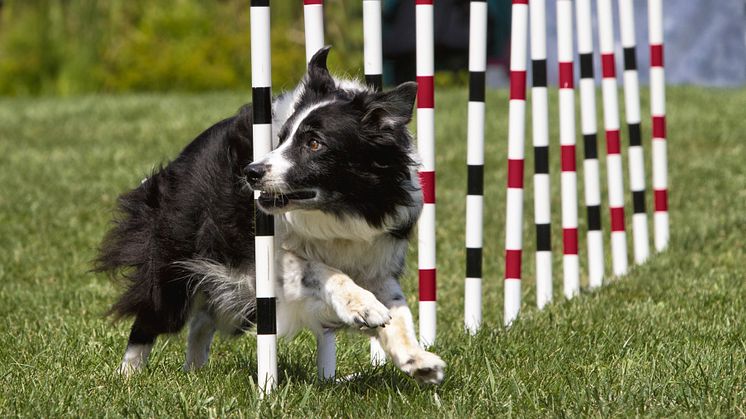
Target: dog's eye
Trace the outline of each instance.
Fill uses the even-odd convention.
[[[313,151],[317,151],[321,149],[322,145],[320,142],[314,139],[313,139],[309,141],[307,145]]]

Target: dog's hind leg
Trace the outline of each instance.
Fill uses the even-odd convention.
[[[190,321],[186,352],[185,363],[183,367],[184,371],[188,371],[200,368],[208,362],[210,348],[216,329],[216,324],[212,315],[204,309],[200,309],[195,311]]]
[[[128,377],[143,369],[147,363],[148,358],[156,339],[156,335],[146,331],[140,324],[139,319],[135,319],[129,336],[126,350],[117,372],[123,376]]]
[[[444,378],[445,363],[438,355],[422,349],[416,339],[413,320],[400,286],[397,280],[391,279],[384,282],[379,290],[373,290],[379,300],[389,308],[392,319],[385,328],[378,328],[374,331],[386,353],[395,365],[407,374],[413,377],[419,382],[429,384],[439,384]]]

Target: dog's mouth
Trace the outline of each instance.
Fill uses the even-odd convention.
[[[300,202],[312,200],[316,198],[317,192],[313,190],[300,190],[287,193],[275,193],[262,191],[259,197],[258,202],[262,207],[270,209],[271,208],[283,208],[287,206],[292,202]]]

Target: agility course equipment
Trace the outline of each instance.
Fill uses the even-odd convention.
[[[436,231],[435,194],[435,126],[434,93],[434,37],[433,0],[416,0],[416,79],[418,87],[417,98],[417,147],[421,162],[419,177],[423,193],[424,203],[418,226],[419,307],[419,335],[421,347],[429,347],[435,343],[436,335]]]
[[[382,91],[383,85],[383,66],[381,0],[363,0],[363,17],[364,49],[364,71],[366,83],[370,86],[374,87],[377,91]]]
[[[634,17],[633,0],[618,0],[621,41],[623,49],[624,65],[624,86],[625,108],[629,140],[628,151],[628,170],[632,195],[633,210],[632,223],[634,257],[637,264],[643,263],[649,255],[649,242],[648,225],[645,201],[645,175],[641,128],[639,85],[636,57],[636,43]]]
[[[529,30],[530,35],[532,136],[534,152],[534,220],[536,236],[536,277],[537,306],[541,309],[552,301],[553,287],[552,268],[549,115],[547,68],[546,0],[512,0],[507,183],[505,225],[504,325],[509,326],[519,315],[521,303],[526,95]],[[557,12],[559,88],[558,115],[559,131],[564,294],[569,300],[580,292],[580,267],[578,251],[578,181],[576,169],[575,80],[573,36],[576,32],[580,69],[579,86],[587,234],[588,288],[601,287],[605,274],[600,173],[598,154],[591,0],[556,0]],[[422,164],[419,174],[424,204],[418,228],[419,342],[424,348],[436,343],[436,322],[434,42],[433,0],[415,0],[417,107],[417,145]],[[464,329],[474,335],[482,325],[483,227],[486,50],[487,44],[487,1],[470,1],[468,119],[467,123],[466,258],[464,290]],[[612,274],[618,276],[626,274],[628,267],[618,89],[616,75],[612,0],[596,0],[603,106],[611,240]],[[645,176],[632,0],[618,0],[621,41],[624,51],[624,95],[627,127],[629,132],[628,153],[633,209],[633,248],[636,263],[643,263],[650,253],[645,202]],[[654,192],[655,250],[662,251],[669,242],[662,0],[648,0],[651,68],[652,182]],[[258,385],[265,395],[277,384],[273,238],[274,228],[272,217],[256,211],[256,257]],[[253,128],[255,160],[271,150],[271,74],[269,36],[269,0],[251,0]],[[366,83],[380,92],[383,86],[381,0],[363,0],[364,70]],[[323,0],[303,0],[307,62],[324,44]],[[319,379],[334,378],[336,364],[334,332],[326,331],[318,336],[317,366]],[[386,361],[378,340],[371,338],[371,361],[377,365]]]
[[[649,41],[650,45],[650,97],[652,124],[652,183],[654,194],[654,209],[655,247],[658,252],[665,249],[668,243],[669,236],[667,161],[667,147],[666,126],[665,93],[664,48],[662,0],[648,0]]]
[[[521,277],[523,206],[523,182],[526,93],[526,76],[528,21],[528,0],[513,0],[511,25],[510,90],[509,113],[507,194],[506,199],[504,299],[504,323],[507,327],[517,317],[521,302]]]
[[[613,13],[611,0],[597,0],[599,43],[602,67],[602,86],[604,121],[607,155],[607,172],[611,235],[611,242],[613,273],[617,276],[625,275],[628,268],[627,243],[626,238],[624,200],[623,173],[621,151],[619,113],[614,46],[613,23]]]
[[[466,250],[466,271],[464,301],[464,315],[465,329],[471,334],[475,334],[479,329],[482,319],[482,299],[483,209],[484,170],[485,85],[487,36],[487,1],[470,1],[469,53],[469,92],[467,130],[467,183],[465,240]]]
[[[591,0],[576,0],[577,41],[580,64],[580,79],[579,83],[581,110],[581,127],[584,149],[584,194],[586,207],[587,227],[588,279],[590,288],[596,288],[602,285],[604,273],[604,256],[603,235],[601,229],[601,192],[599,182],[599,166],[597,144],[596,103],[596,90],[594,73]]]
[[[537,236],[536,259],[537,304],[540,309],[550,301],[552,291],[548,159],[548,114],[546,108],[546,57],[545,2],[541,0],[513,0],[508,146],[508,186],[506,216],[505,325],[511,324],[520,309],[520,273],[521,231],[515,231],[523,217],[515,209],[523,207],[516,197],[522,190],[522,177],[517,177],[524,125],[523,105],[525,52],[524,5],[529,5],[531,25],[531,55],[533,76],[532,97],[532,121],[535,161],[534,190],[535,223]],[[578,226],[574,99],[574,72],[572,0],[556,0],[559,73],[559,116],[563,245],[564,295],[570,299],[579,292]],[[602,286],[605,271],[601,215],[602,200],[599,180],[591,6],[590,0],[576,0],[577,39],[580,62],[581,129],[584,143],[584,186],[587,221],[588,275],[589,289]],[[628,268],[618,97],[615,62],[612,0],[597,0],[601,60],[604,121],[607,149],[607,170],[610,213],[612,269],[615,276],[625,275]],[[645,206],[645,175],[640,118],[639,91],[632,0],[618,0],[625,68],[624,79],[625,106],[629,135],[629,171],[634,211],[633,221],[635,261],[642,264],[649,255],[649,239]],[[649,3],[651,51],[651,107],[653,123],[653,179],[656,203],[656,251],[664,249],[668,240],[668,232],[665,125],[665,82],[663,68],[662,0]]]
[[[324,47],[324,31],[323,8],[323,0],[303,0],[306,61],[307,64],[315,53]],[[328,380],[334,378],[336,369],[336,337],[334,331],[330,329],[326,329],[316,334],[317,344],[317,371],[319,379],[324,380]]]
[[[578,212],[576,158],[576,145],[574,83],[573,16],[572,0],[557,0],[557,16],[559,76],[559,136],[561,156],[561,209],[563,237],[563,272],[564,294],[568,300],[579,293],[578,223]]]
[[[381,0],[363,0],[363,7],[364,63],[364,71],[366,83],[377,91],[382,91],[383,87],[383,66],[382,43]],[[370,356],[372,365],[381,365],[385,363],[386,359],[386,355],[377,338],[371,336],[370,341]]]
[[[258,210],[257,201],[261,192],[255,191],[254,195],[256,211],[255,216],[256,311],[257,341],[257,383],[263,396],[274,389],[278,380],[277,357],[276,306],[275,289],[274,218]],[[253,157],[255,161],[261,158],[272,150],[271,67],[270,28],[270,9],[269,0],[252,0],[250,10],[251,34],[251,59],[253,118],[252,132],[253,138]]]
[[[536,236],[536,246],[535,261],[537,305],[540,310],[553,299],[552,268],[551,231],[551,194],[549,160],[549,130],[547,76],[546,0],[534,0],[529,2],[530,28],[530,43],[532,67],[532,86],[531,90],[532,118],[532,137],[534,153],[534,217]]]

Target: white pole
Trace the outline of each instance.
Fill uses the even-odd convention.
[[[278,381],[277,364],[276,305],[275,291],[274,224],[273,217],[262,213],[257,208],[255,217],[256,301],[257,321],[257,382],[260,389],[260,396],[264,396],[273,390]],[[271,119],[271,60],[270,37],[270,13],[269,0],[252,0],[250,9],[251,31],[253,124],[253,157],[255,161],[261,158],[272,150]],[[258,199],[260,192],[255,190],[254,197]]]
[[[607,152],[607,172],[610,215],[612,262],[614,275],[619,276],[624,275],[628,268],[626,235],[625,228],[624,192],[619,125],[618,95],[615,64],[612,7],[611,0],[597,0],[599,44],[602,61],[602,85],[604,120]]]
[[[432,0],[416,0],[416,77],[418,86],[417,99],[417,145],[422,164],[419,174],[424,200],[424,204],[418,225],[419,306],[419,331],[420,343],[424,348],[435,344],[436,332],[436,265],[435,178],[434,85],[434,25]]]
[[[516,319],[520,310],[521,298],[521,277],[523,205],[523,176],[525,137],[526,79],[528,24],[528,0],[513,0],[512,7],[510,73],[509,131],[508,135],[508,170],[505,236],[504,315],[504,323],[507,327]]]
[[[594,77],[591,0],[576,0],[577,39],[580,62],[580,80],[579,84],[581,107],[581,126],[584,143],[584,186],[587,217],[587,240],[589,283],[589,288],[595,288],[602,285],[604,273],[604,260],[603,237],[601,226],[601,194],[599,180],[599,167],[597,143],[596,106],[596,89]]]
[[[563,246],[564,296],[569,299],[578,294],[579,289],[578,229],[578,212],[576,158],[574,79],[573,24],[573,6],[571,0],[557,0],[558,51],[559,69],[559,122],[561,157],[561,190]]]
[[[628,129],[629,139],[628,157],[630,185],[633,201],[633,244],[635,261],[639,264],[643,263],[650,255],[648,225],[645,201],[645,181],[644,154],[642,144],[639,85],[636,57],[636,45],[633,0],[619,0],[620,29],[624,60],[624,85],[625,111]]]
[[[651,107],[652,121],[652,158],[653,162],[652,171],[652,179],[654,194],[654,210],[655,246],[657,251],[662,251],[667,247],[669,239],[668,189],[667,173],[668,169],[667,157],[665,77],[664,62],[664,41],[662,0],[648,0],[648,13],[651,69],[650,70]]]
[[[305,39],[306,61],[308,63],[316,52],[324,47],[323,0],[304,0],[304,29]],[[316,336],[317,340],[317,373],[320,380],[328,380],[334,378],[336,369],[336,347],[335,334],[333,330],[326,329]]]
[[[531,35],[532,85],[531,93],[532,107],[532,118],[534,157],[534,211],[536,234],[536,281],[537,305],[540,309],[553,300],[551,233],[551,205],[549,161],[548,98],[547,81],[546,28],[546,0],[532,0],[529,5]]]
[[[364,61],[364,70],[366,83],[377,91],[382,91],[383,85],[382,74],[383,70],[382,43],[381,0],[363,0]],[[387,359],[384,351],[376,337],[370,337],[370,351],[371,363],[374,365],[383,365]]]
[[[465,247],[466,245],[466,266],[464,312],[464,324],[468,334],[476,334],[480,327],[482,319],[482,304],[483,220],[484,156],[485,79],[486,65],[487,29],[487,1],[470,1],[469,72],[470,76],[467,127],[467,181]]]

